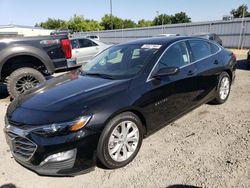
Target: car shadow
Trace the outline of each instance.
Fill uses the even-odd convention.
[[[9,184],[5,184],[1,186],[0,187],[1,188],[17,188],[16,185],[15,185],[11,183]]]
[[[250,70],[250,63],[245,59],[243,60],[238,60],[237,63],[237,69],[244,70]]]
[[[201,187],[189,185],[185,185],[177,184],[176,185],[172,185],[165,187],[168,188],[201,188]]]

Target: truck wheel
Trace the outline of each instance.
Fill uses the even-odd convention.
[[[20,68],[11,73],[7,80],[7,88],[11,98],[15,98],[26,91],[32,88],[45,81],[45,77],[38,71],[36,69],[30,68]]]

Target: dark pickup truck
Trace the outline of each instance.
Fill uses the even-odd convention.
[[[57,71],[63,70],[67,70],[69,68],[76,67],[75,60],[71,59],[72,53],[71,44],[67,35],[63,36],[48,36],[30,37],[10,38],[6,38],[0,39],[0,83],[7,83],[7,88],[9,93],[12,98],[16,97],[27,90],[28,90],[42,82],[45,81],[45,77],[51,75]]]

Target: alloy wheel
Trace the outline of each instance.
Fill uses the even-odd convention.
[[[221,99],[224,100],[227,98],[230,90],[230,81],[228,77],[223,77],[220,84],[219,93]]]
[[[125,161],[131,157],[136,150],[138,146],[139,140],[139,132],[138,128],[134,122],[130,121],[123,121],[115,127],[110,136],[108,144],[108,148],[109,154],[112,159],[117,162],[121,162]]]
[[[30,75],[26,75],[28,76],[25,76],[19,79],[16,83],[16,90],[17,90],[19,94],[23,93],[28,90],[38,85],[39,83],[39,81],[34,77]]]

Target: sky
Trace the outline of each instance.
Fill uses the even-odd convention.
[[[67,20],[75,14],[82,15],[87,19],[94,19],[100,21],[104,14],[110,13],[110,0],[36,0],[0,0],[0,25],[14,24],[32,26],[43,21],[46,21],[48,17],[53,18]],[[250,0],[112,0],[113,10],[113,15],[123,18],[131,19],[136,22],[141,19],[145,19],[152,20],[157,15],[156,11],[167,14],[174,14],[180,12],[186,12],[189,17],[191,17],[192,22],[219,20],[221,20],[223,15],[228,15],[232,9],[237,7],[242,4],[247,4],[250,12]]]

